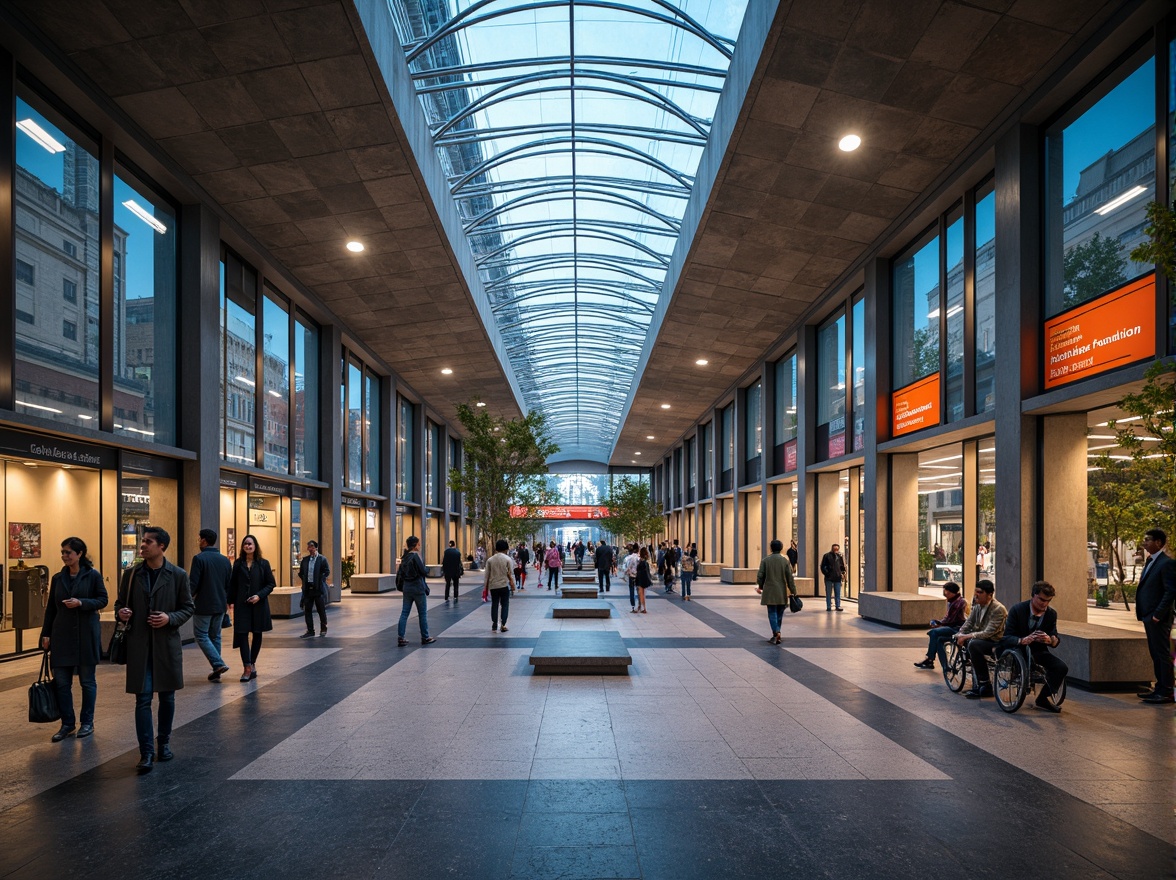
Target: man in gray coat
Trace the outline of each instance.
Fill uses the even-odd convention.
[[[195,609],[193,619],[195,640],[201,651],[210,663],[212,670],[207,679],[212,682],[219,682],[221,675],[229,670],[221,655],[221,632],[223,620],[227,609],[227,589],[232,571],[232,564],[217,548],[217,533],[210,529],[201,529],[198,535],[199,553],[193,557],[189,570],[189,581]]]
[[[127,642],[126,692],[136,695],[135,722],[140,754],[137,770],[141,773],[151,772],[157,753],[152,721],[152,704],[154,693],[159,695],[158,724],[158,760],[167,761],[174,757],[169,745],[175,709],[175,691],[183,687],[182,650],[180,627],[195,613],[187,573],[165,559],[165,552],[170,544],[170,535],[162,528],[150,526],[144,529],[140,552],[143,562],[136,566],[120,587],[115,607],[119,620],[130,623]]]

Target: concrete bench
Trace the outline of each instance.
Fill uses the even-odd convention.
[[[1059,646],[1052,651],[1068,665],[1068,680],[1092,689],[1109,689],[1145,683],[1153,681],[1153,668],[1141,623],[1139,632],[1100,625],[1063,620],[1058,620]]]
[[[696,563],[696,577],[712,577],[721,575],[722,563],[704,562],[700,561]]]
[[[302,596],[302,591],[300,587],[287,586],[275,588],[270,594],[268,598],[271,616],[275,618],[292,618],[302,616],[303,611],[299,606]]]
[[[606,600],[594,599],[567,599],[556,603],[552,609],[552,615],[554,619],[571,618],[610,618],[612,609],[612,603]]]
[[[745,568],[723,567],[720,572],[720,582],[727,584],[755,584],[758,568]]]
[[[619,634],[614,631],[543,631],[537,641],[529,660],[536,674],[574,674],[593,675],[612,674],[627,675],[632,659]]]
[[[350,579],[350,588],[353,593],[383,593],[395,590],[395,574],[353,574]]]
[[[562,580],[566,583],[595,583],[597,580],[597,574],[595,570],[584,569],[583,571],[579,571],[565,568],[562,574]]]
[[[797,576],[795,579],[798,595],[803,596],[814,596],[818,595],[815,579],[811,578]]]
[[[443,578],[442,566],[439,564],[431,564],[425,566],[426,570],[426,577],[438,579]]]
[[[595,586],[577,585],[569,585],[565,584],[561,589],[562,598],[567,600],[576,599],[599,599],[599,588]]]
[[[946,602],[941,598],[926,596],[916,592],[899,592],[863,591],[858,594],[859,615],[864,618],[901,628],[917,628],[928,629],[930,619],[942,617],[945,612]]]

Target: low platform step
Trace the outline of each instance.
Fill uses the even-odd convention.
[[[612,603],[606,600],[596,599],[567,599],[553,604],[552,615],[554,619],[571,618],[610,618],[612,609]]]
[[[589,586],[565,584],[561,590],[562,599],[599,599],[599,589],[595,586]]]
[[[586,568],[580,571],[573,569],[564,568],[562,574],[562,581],[565,583],[596,583],[597,579],[597,575],[595,571]]]
[[[530,655],[529,663],[535,668],[535,674],[571,674],[590,675],[613,674],[627,675],[632,659],[619,634],[614,631],[543,631]]]

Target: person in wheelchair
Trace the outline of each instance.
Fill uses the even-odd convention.
[[[1057,630],[1057,612],[1049,606],[1055,595],[1055,590],[1051,584],[1045,581],[1039,581],[1033,584],[1030,600],[1015,604],[1008,611],[1004,637],[1001,642],[1001,650],[1023,648],[1029,651],[1033,662],[1044,669],[1047,687],[1041,690],[1035,701],[1036,707],[1058,714],[1062,709],[1050,699],[1050,695],[1057,694],[1068,672],[1068,666],[1061,660],[1048,650],[1061,642]]]
[[[922,661],[914,663],[915,668],[934,670],[935,666],[934,657],[939,657],[941,667],[947,667],[947,662],[944,644],[948,641],[960,630],[967,616],[967,603],[962,595],[960,586],[956,582],[949,581],[943,585],[943,594],[948,603],[945,618],[930,620],[929,638],[926,656]]]
[[[990,579],[979,580],[974,594],[974,604],[972,610],[960,631],[953,639],[962,647],[966,646],[973,673],[973,686],[966,695],[971,700],[993,695],[986,656],[995,652],[1004,635],[1007,615],[1007,609],[994,597],[995,585]]]

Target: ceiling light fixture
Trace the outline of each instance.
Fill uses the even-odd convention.
[[[703,366],[708,365],[709,361],[704,358],[700,358],[695,361],[696,365]]]
[[[643,453],[640,451],[636,451],[634,454],[639,456],[640,455]]]
[[[646,438],[647,440],[651,440],[651,441],[655,439],[655,436],[653,435],[647,435]]]
[[[353,240],[346,243],[346,249],[354,253],[359,253],[364,251],[365,247],[361,242]]]
[[[672,405],[664,403],[662,404],[661,405],[661,409],[666,410],[670,409]]]
[[[133,200],[127,200],[121,204],[158,233],[164,235],[167,231],[167,226],[162,223],[145,209]]]
[[[43,128],[30,118],[16,122],[16,127],[27,135],[39,145],[49,152],[54,154],[64,152],[67,148],[54,138]]]
[[[856,134],[847,134],[840,139],[838,143],[839,149],[845,152],[851,152],[857,149],[861,144],[861,138]]]
[[[486,406],[486,403],[482,401],[477,401],[476,406],[480,408]]]
[[[443,368],[440,372],[444,375],[451,375],[454,371],[450,368]]]

